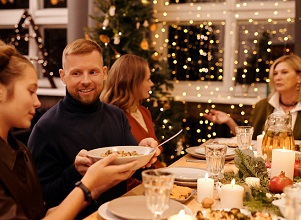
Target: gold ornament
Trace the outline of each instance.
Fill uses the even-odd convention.
[[[147,5],[151,3],[147,0],[141,0],[141,1],[142,4]]]
[[[168,103],[164,103],[163,108],[166,110],[170,109],[170,104]]]
[[[51,4],[53,5],[57,5],[59,1],[57,0],[50,0]]]
[[[153,23],[150,27],[150,29],[153,33],[154,32],[157,30],[157,24]]]
[[[149,27],[149,24],[147,20],[145,20],[143,24],[144,27]]]
[[[114,16],[115,14],[116,7],[113,5],[111,6],[110,6],[109,10],[109,14],[110,16]]]
[[[151,56],[154,61],[158,61],[160,58],[160,54],[157,52],[156,52],[151,55],[153,56]]]
[[[99,37],[100,41],[107,44],[111,41],[110,40],[108,36],[101,34]]]
[[[86,33],[85,36],[86,41],[87,40],[91,40],[90,36]]]
[[[143,39],[140,45],[141,49],[144,50],[148,50],[149,49],[149,45],[147,40],[145,39]]]
[[[114,36],[114,44],[117,45],[120,43],[120,38],[119,34],[116,33]]]

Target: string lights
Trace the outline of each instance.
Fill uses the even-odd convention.
[[[33,19],[26,9],[24,12],[18,24],[15,25],[15,36],[11,38],[11,43],[16,46],[18,46],[21,39],[24,39],[25,41],[29,41],[30,37],[31,38],[35,39],[36,42],[41,56],[39,57],[30,57],[30,61],[36,62],[42,66],[42,72],[48,79],[50,83],[52,88],[57,88],[57,87],[53,79],[53,74],[52,72],[48,73],[47,70],[48,62],[49,64],[48,57],[48,53],[46,49],[43,44],[43,40],[38,27],[35,23]],[[25,22],[26,18],[29,22],[34,32],[32,35],[26,34],[23,37],[20,33],[20,30],[24,28],[25,28]]]
[[[177,92],[178,99],[183,101],[192,111],[197,111],[194,115],[198,124],[193,132],[199,137],[196,141],[200,143],[218,135],[216,126],[202,117],[204,113],[208,113],[211,108],[224,110],[242,124],[248,124],[248,116],[255,103],[246,103],[233,101],[236,97],[260,99],[264,98],[261,94],[267,94],[266,87],[269,69],[274,60],[282,55],[293,53],[294,37],[294,1],[286,0],[248,0],[239,0],[235,1],[229,0],[209,0],[205,1],[195,0],[190,1],[178,0],[154,1],[156,22],[158,28],[154,34],[153,43],[159,52],[165,55],[164,59],[168,60],[172,71],[172,77],[176,85],[178,84],[181,92]],[[191,132],[192,126],[185,129]],[[189,102],[189,96],[193,103]]]

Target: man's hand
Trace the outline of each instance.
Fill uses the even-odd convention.
[[[74,164],[76,169],[82,176],[85,175],[85,174],[87,170],[93,163],[93,161],[89,158],[87,156],[88,151],[86,150],[81,150],[77,155],[75,159]]]
[[[157,161],[157,156],[159,156],[161,152],[161,150],[156,146],[158,146],[158,142],[155,139],[151,138],[146,138],[140,141],[139,146],[146,146],[154,148],[156,148],[156,153],[154,155],[147,164],[143,167],[142,168],[148,167],[148,168]]]

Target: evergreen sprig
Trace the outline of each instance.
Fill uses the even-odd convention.
[[[238,172],[234,173],[235,172],[225,173],[223,182],[229,182],[234,178],[236,183],[244,187],[246,192],[245,197],[245,201],[244,203],[248,208],[251,212],[256,211],[264,211],[276,214],[276,215],[281,216],[279,208],[271,204],[275,198],[273,194],[269,190],[269,178],[267,168],[266,168],[264,159],[260,157],[255,157],[252,151],[236,149],[235,152],[236,153],[234,161],[235,165],[238,169]],[[256,177],[260,179],[260,186],[250,187],[245,184],[245,177]]]
[[[254,157],[254,155],[252,151],[245,150],[243,151],[239,149],[236,149],[235,152],[236,152],[236,156],[234,160],[235,166],[239,169],[238,173],[239,179],[240,177],[243,181],[246,177],[256,177],[260,179],[260,185],[268,189],[269,185],[269,178],[267,168],[266,168],[264,159],[261,157]]]

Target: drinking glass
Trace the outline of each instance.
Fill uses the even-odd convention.
[[[296,186],[290,185],[291,186],[287,186],[284,188],[285,200],[286,201],[285,204],[286,208],[285,209],[285,215],[284,217],[288,220],[300,220],[301,218],[301,190],[300,186]]]
[[[237,144],[239,149],[244,150],[250,149],[252,138],[253,133],[254,129],[252,126],[239,126],[235,127],[235,128],[237,140]]]
[[[150,169],[142,172],[142,176],[143,184],[145,189],[146,203],[148,208],[153,214],[153,219],[156,220],[160,220],[162,215],[164,211],[168,209],[169,205],[170,193],[173,186],[174,178],[174,174],[168,172],[162,171],[155,169]]]
[[[224,168],[226,152],[227,152],[227,145],[223,144],[219,144],[211,143],[213,144],[209,144],[205,145],[205,149],[206,163],[207,171],[210,172],[211,177],[216,181],[217,181],[223,177],[222,172],[223,168]]]

